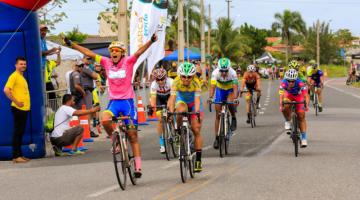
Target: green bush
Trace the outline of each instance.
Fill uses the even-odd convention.
[[[348,75],[348,68],[347,66],[337,65],[321,65],[320,68],[324,73],[326,73],[329,78],[342,77],[347,77]]]

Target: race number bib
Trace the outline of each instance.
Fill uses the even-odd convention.
[[[112,79],[122,79],[126,77],[126,72],[125,70],[121,70],[115,71],[110,70],[109,73],[109,78]]]

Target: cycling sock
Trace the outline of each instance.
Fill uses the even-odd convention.
[[[250,119],[251,114],[249,113],[247,113],[248,119]]]
[[[142,165],[141,161],[141,157],[137,156],[139,157],[134,157],[135,163],[135,171],[139,171],[141,168],[141,163]]]
[[[301,133],[301,138],[302,140],[306,140],[307,138],[307,136],[305,132]]]
[[[259,104],[260,98],[262,96],[257,96],[257,98],[256,103]]]
[[[163,136],[160,136],[159,139],[159,144],[160,146],[164,146],[164,140]]]
[[[201,163],[201,159],[202,151],[201,149],[199,150],[195,150],[196,152],[196,161],[200,161]]]

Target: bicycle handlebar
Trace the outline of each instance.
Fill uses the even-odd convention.
[[[212,102],[208,102],[209,106],[209,111],[212,112],[212,107],[211,106],[212,104],[221,105],[228,105],[237,104],[235,102],[231,101],[224,101],[220,102],[210,101]]]

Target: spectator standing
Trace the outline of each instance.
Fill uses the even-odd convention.
[[[82,85],[82,82],[81,73],[83,69],[84,65],[82,62],[83,61],[79,61],[75,64],[73,72],[70,73],[69,79],[70,91],[73,96],[74,96],[75,106],[73,106],[77,109],[81,109],[83,104],[85,104],[86,93]]]
[[[63,105],[57,110],[55,114],[54,125],[54,129],[51,135],[51,142],[54,146],[55,156],[62,156],[63,154],[61,151],[62,147],[72,145],[72,149],[68,154],[83,154],[85,153],[77,149],[78,145],[82,139],[84,130],[82,126],[79,125],[74,127],[70,127],[70,121],[73,116],[77,116],[88,115],[96,112],[100,110],[99,106],[86,110],[77,110],[72,107],[75,105],[74,97],[68,93],[63,96],[62,103]]]
[[[46,42],[46,36],[48,31],[48,27],[45,25],[40,25],[40,29],[41,43],[41,53],[42,57],[41,62],[42,70],[46,69],[45,68],[46,60],[46,56],[48,56],[54,54],[61,49],[54,47],[51,49],[49,51]]]
[[[81,72],[82,87],[85,90],[86,96],[84,99],[85,101],[86,109],[90,109],[92,107],[93,103],[93,92],[96,86],[93,82],[97,80],[98,76],[92,69],[94,69],[94,67],[93,66],[91,70],[91,65],[92,58],[87,56],[84,56],[83,60],[84,66]],[[90,136],[93,137],[98,137],[93,126],[90,126]],[[91,121],[95,116],[96,115],[94,115],[90,115],[88,116],[89,126]]]
[[[71,94],[70,77],[71,73],[74,71],[77,64],[77,62],[74,62],[76,63],[72,66],[71,70],[67,71],[65,75],[65,80],[67,88],[67,94]]]
[[[61,50],[61,47],[58,48],[60,49],[56,52],[57,56],[57,60],[56,61],[50,60],[46,60],[45,69],[45,75],[44,77],[46,85],[46,91],[50,91],[55,90],[55,88],[52,82],[52,78],[55,78],[53,72],[56,67],[61,64],[61,58],[60,54]],[[56,94],[53,92],[49,93],[48,94],[48,99],[54,99],[56,98]]]
[[[23,135],[25,131],[28,114],[30,110],[30,95],[27,82],[23,75],[27,68],[26,63],[26,59],[23,57],[17,57],[15,65],[16,70],[10,75],[6,84],[4,88],[4,92],[7,97],[11,100],[11,110],[13,115],[14,127],[13,139],[12,143],[13,153],[13,163],[24,163],[29,161],[30,159],[23,157],[21,149]]]

